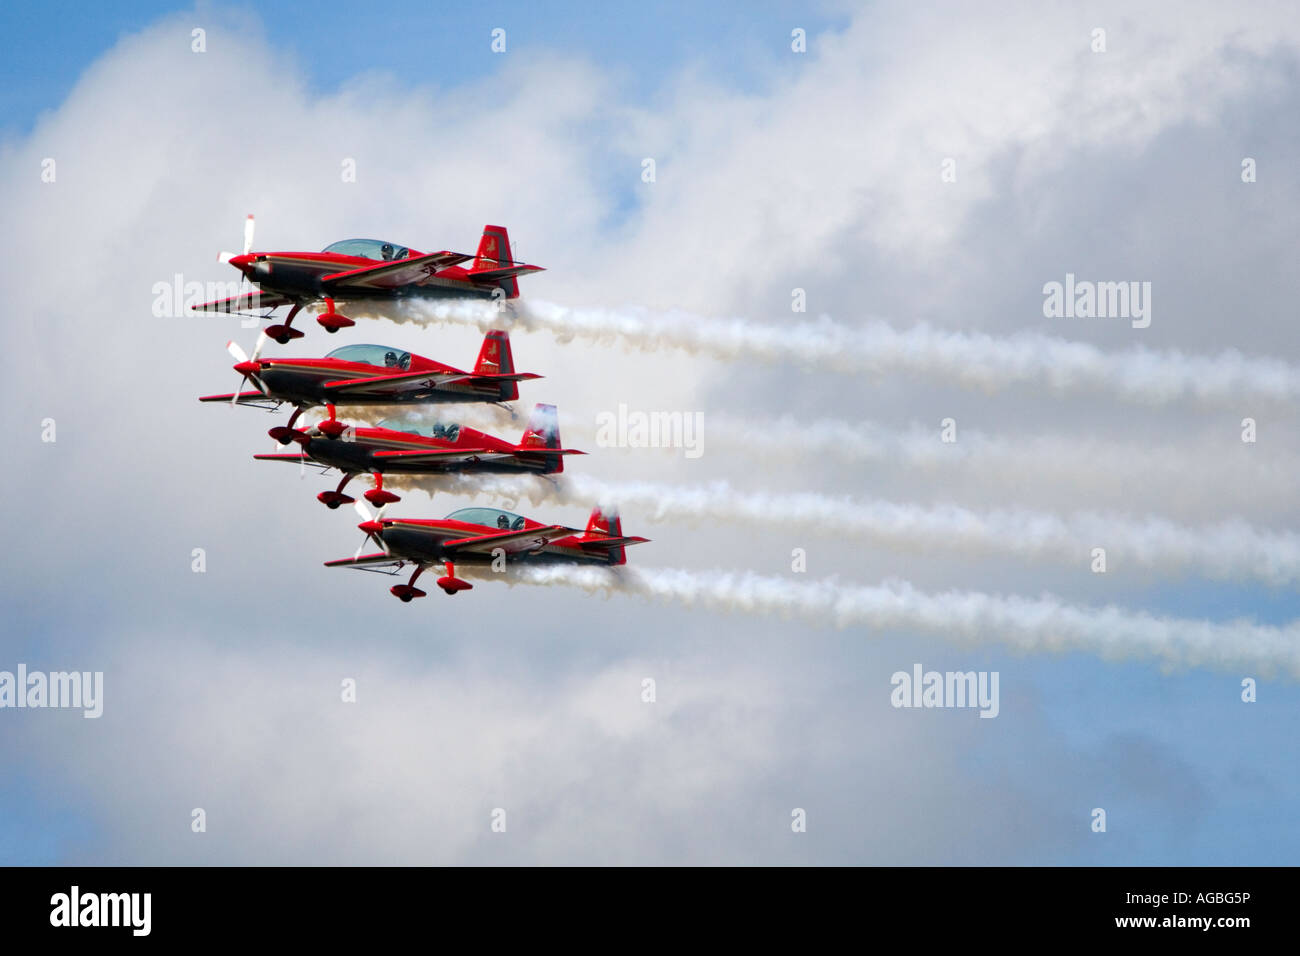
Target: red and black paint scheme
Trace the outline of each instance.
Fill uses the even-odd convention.
[[[518,382],[542,377],[534,373],[515,373],[508,333],[500,329],[487,332],[473,370],[469,372],[396,348],[376,345],[351,345],[334,350],[322,359],[259,359],[260,346],[249,359],[233,341],[227,347],[238,360],[233,369],[258,389],[200,397],[200,401],[251,405],[266,407],[289,402],[297,407],[287,426],[270,429],[270,435],[283,445],[308,433],[292,427],[304,409],[324,405],[499,403],[518,399]]]
[[[374,540],[382,551],[325,562],[326,567],[354,567],[374,570],[414,565],[416,569],[408,583],[392,587],[390,592],[404,602],[426,595],[414,585],[425,569],[442,564],[446,573],[435,582],[449,595],[472,588],[472,584],[456,576],[455,564],[489,568],[503,557],[507,564],[579,564],[615,566],[626,564],[626,546],[647,542],[647,538],[623,536],[619,517],[598,507],[594,509],[584,530],[541,523],[517,514],[490,507],[461,508],[444,519],[401,519],[370,516],[359,502],[356,506],[365,519],[358,526],[369,540]]]
[[[195,311],[234,313],[291,306],[285,322],[268,327],[267,334],[282,345],[304,333],[291,325],[300,309],[323,302],[326,310],[316,319],[329,333],[356,323],[336,310],[336,302],[402,298],[410,296],[426,298],[472,298],[504,300],[518,298],[518,276],[544,271],[541,267],[513,261],[506,227],[485,225],[476,255],[444,251],[425,253],[383,240],[351,239],[333,243],[320,252],[251,252],[254,218],[250,215],[246,223],[243,254],[222,253],[219,258],[235,267],[255,288],[247,293],[194,306]]]
[[[355,501],[343,489],[357,474],[372,473],[376,486],[363,494],[375,507],[399,501],[401,497],[383,488],[384,473],[419,474],[557,474],[564,470],[564,456],[586,453],[561,447],[556,406],[537,403],[517,444],[456,423],[414,423],[388,419],[373,427],[350,427],[336,420],[332,404],[329,417],[293,439],[302,447],[299,453],[253,455],[257,460],[299,463],[309,460],[317,465],[337,469],[344,474],[336,490],[321,492],[316,498],[332,510]]]

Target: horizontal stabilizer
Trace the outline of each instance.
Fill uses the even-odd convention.
[[[544,271],[544,268],[532,265],[522,264],[509,266],[470,270],[467,277],[476,282],[494,282],[519,276]]]
[[[579,545],[585,550],[610,550],[617,548],[640,543],[648,543],[650,539],[638,536],[614,537],[583,541]]]
[[[516,382],[542,378],[541,374],[531,373],[505,373],[503,374],[483,374],[469,375],[458,381],[493,382]]]

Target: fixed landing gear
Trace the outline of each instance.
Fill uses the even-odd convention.
[[[271,326],[265,330],[268,337],[282,345],[287,344],[290,340],[303,337],[304,333],[300,330],[292,328],[291,324],[294,318],[302,308],[302,303],[295,303],[291,309],[284,323]]]
[[[421,564],[416,570],[407,584],[393,586],[389,591],[404,603],[408,603],[415,598],[426,596],[426,592],[414,587],[415,582],[426,568]]]
[[[436,584],[450,596],[460,591],[472,589],[472,584],[456,577],[453,561],[445,561],[446,575],[437,580]],[[426,596],[426,592],[415,587],[415,582],[427,567],[421,564],[417,569],[408,583],[403,585],[396,585],[390,589],[391,593],[405,603],[409,603],[414,598]]]
[[[330,439],[337,439],[347,431],[347,426],[336,420],[336,405],[327,402],[326,406],[328,417],[317,424],[317,430]]]
[[[355,321],[335,310],[335,303],[333,298],[327,297],[324,299],[326,306],[326,312],[317,317],[317,322],[331,334],[342,328],[350,327],[355,325]]]
[[[453,561],[447,560],[445,564],[446,575],[438,579],[436,583],[449,595],[453,595],[459,591],[472,589],[472,584],[456,577]]]
[[[346,473],[335,490],[322,492],[317,496],[318,500],[332,510],[337,509],[340,505],[353,503],[356,499],[343,493],[343,489],[355,475],[354,473]]]
[[[376,482],[376,487],[364,492],[364,496],[373,506],[380,507],[402,500],[399,496],[383,488],[383,473],[377,471],[372,474]]]
[[[286,445],[294,441],[304,441],[309,437],[306,432],[293,427],[303,411],[303,407],[297,407],[285,426],[279,426],[269,429],[268,433],[279,445]]]

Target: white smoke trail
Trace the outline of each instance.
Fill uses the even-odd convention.
[[[875,422],[834,419],[802,419],[787,413],[763,418],[746,418],[710,409],[704,412],[709,450],[724,448],[728,453],[767,458],[774,456],[829,458],[845,462],[895,462],[913,468],[929,468],[954,463],[1003,462],[1018,475],[1027,466],[1066,459],[1063,469],[1090,471],[1128,467],[1133,474],[1144,474],[1165,464],[1170,472],[1186,477],[1217,463],[1200,448],[1195,454],[1181,454],[1180,445],[1113,441],[1104,443],[1083,437],[1054,435],[1018,435],[1009,439],[967,428],[961,432],[960,441],[942,442],[938,424],[926,428],[916,423],[907,428],[892,428]],[[564,427],[573,440],[598,445],[603,431],[597,418],[567,420]],[[1283,463],[1273,456],[1265,463],[1246,462],[1257,469],[1256,477],[1265,477],[1265,472],[1300,467],[1300,459],[1289,448],[1269,453],[1287,455]],[[665,441],[659,449],[623,443],[613,450],[660,451],[680,457],[683,449]],[[1107,456],[1099,465],[1098,455]]]
[[[507,509],[514,510],[520,501],[591,505],[603,502],[650,521],[757,523],[770,531],[782,529],[861,539],[898,550],[1008,554],[1031,559],[1046,558],[1089,568],[1094,548],[1104,548],[1109,571],[1128,563],[1161,571],[1188,571],[1222,579],[1254,578],[1278,586],[1300,581],[1300,535],[1293,532],[1265,532],[1237,519],[1192,527],[1159,518],[1081,512],[1063,517],[1049,513],[1017,509],[977,511],[953,505],[922,506],[879,500],[860,501],[811,493],[741,492],[722,481],[687,488],[648,482],[607,483],[568,473],[550,481],[530,476],[392,476],[386,484],[466,495],[505,498]]]
[[[556,566],[518,569],[511,577],[521,584],[573,586],[594,593],[625,593],[712,610],[791,618],[815,624],[880,629],[907,628],[923,630],[966,645],[1000,643],[1022,651],[1087,652],[1106,659],[1151,658],[1172,666],[1243,669],[1266,676],[1287,675],[1300,678],[1300,621],[1279,628],[1242,620],[1219,623],[1128,612],[1112,606],[1093,608],[1067,605],[1052,597],[1028,598],[956,591],[931,594],[919,591],[906,582],[889,581],[875,587],[843,585],[834,581],[801,582],[750,573],[664,569]]]
[[[1235,432],[1184,435],[1185,443],[1101,439],[1061,434],[1019,434],[1003,437],[965,428],[957,442],[941,442],[939,426],[890,428],[876,422],[797,418],[787,413],[757,420],[709,410],[703,419],[709,453],[768,463],[776,461],[814,468],[825,462],[877,463],[912,471],[935,472],[959,484],[963,492],[982,482],[986,491],[1004,489],[1011,479],[1023,493],[1040,489],[1058,497],[1076,491],[1093,499],[1113,498],[1128,507],[1162,508],[1191,505],[1198,514],[1207,502],[1231,501],[1235,510],[1249,509],[1267,517],[1294,506],[1295,475],[1300,473],[1300,454],[1291,447],[1270,447],[1266,454],[1238,441]],[[682,443],[662,442],[658,449],[615,437],[596,419],[564,421],[566,440],[578,447],[648,455],[683,457]],[[1209,454],[1206,449],[1225,446],[1223,453]]]
[[[942,330],[921,323],[903,332],[878,319],[847,327],[824,316],[818,320],[765,325],[742,319],[714,319],[677,312],[659,313],[637,308],[614,310],[572,308],[548,303],[519,301],[501,312],[490,304],[434,302],[412,298],[383,306],[396,321],[422,321],[549,331],[561,342],[577,337],[596,343],[620,345],[650,351],[669,347],[722,360],[744,359],[822,368],[847,373],[907,372],[992,392],[1020,382],[1046,386],[1057,392],[1092,390],[1155,405],[1190,396],[1209,403],[1239,403],[1243,398],[1288,402],[1300,397],[1300,369],[1279,360],[1247,357],[1232,349],[1213,356],[1190,355],[1177,350],[1136,349],[1107,353],[1092,345],[1025,331],[1001,338],[984,333]]]

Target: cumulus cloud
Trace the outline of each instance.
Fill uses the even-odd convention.
[[[888,706],[888,674],[925,653],[964,669],[999,648],[1059,647],[1094,657],[1293,672],[1290,629],[1254,621],[1233,590],[1203,615],[1165,613],[1203,581],[1170,596],[1126,575],[1051,577],[1052,569],[990,561],[990,553],[1060,554],[1074,514],[1134,513],[1105,525],[1140,559],[1149,534],[1162,567],[1199,574],[1268,566],[1254,546],[1292,540],[1294,517],[1281,511],[1295,454],[1277,438],[1292,426],[1294,249],[1293,194],[1276,176],[1241,184],[1238,154],[1294,148],[1296,22],[1271,7],[1110,8],[1108,53],[1088,50],[1091,16],[1014,6],[940,15],[897,3],[864,10],[754,92],[686,72],[671,77],[653,106],[628,102],[611,76],[563,50],[510,56],[484,81],[410,87],[375,73],[320,93],[246,14],[213,12],[206,55],[189,52],[190,14],[124,37],[29,134],[4,146],[0,197],[18,236],[0,263],[11,305],[4,329],[2,422],[17,440],[3,482],[13,541],[4,607],[32,667],[83,661],[106,669],[106,716],[77,729],[34,713],[0,743],[7,762],[35,768],[21,799],[50,799],[94,825],[96,838],[53,857],[109,862],[1040,861],[1079,858],[1071,809],[1105,771],[1121,790],[1141,778],[1079,744],[1033,706],[1047,677],[1019,658],[987,657],[1021,698],[985,731],[954,721],[907,722]],[[513,331],[516,365],[545,374],[521,399],[557,403],[564,428],[603,408],[700,409],[724,422],[872,421],[899,437],[909,423],[959,419],[958,469],[931,468],[908,441],[825,466],[825,435],[808,432],[765,460],[713,436],[701,460],[597,447],[571,467],[587,492],[622,491],[629,529],[653,518],[669,491],[724,482],[741,522],[664,521],[630,559],[656,604],[627,593],[596,601],[576,587],[478,589],[455,599],[400,607],[372,577],[321,568],[356,545],[355,519],[326,513],[291,472],[251,462],[273,417],[197,405],[196,396],[235,385],[223,342],[256,337],[234,317],[152,314],[158,284],[231,278],[215,261],[252,211],[261,248],[316,248],[349,235],[375,235],[423,248],[471,248],[484,222],[505,223],[523,256],[549,269],[521,284],[535,311]],[[868,498],[901,509],[863,524],[881,549],[827,536],[814,553],[838,581],[809,581],[798,616],[782,620],[773,575],[805,532],[762,521],[779,504]],[[1154,281],[1156,312],[1150,329],[1043,318],[1041,286],[1066,274]],[[316,355],[343,341],[383,341],[462,366],[477,352],[480,313],[433,325],[393,312],[334,339],[317,328],[275,355]],[[913,561],[912,585],[880,585],[897,545],[942,537],[939,516],[977,531],[977,548]],[[1019,766],[995,781],[968,768],[999,748],[1042,755],[1051,783]],[[830,825],[790,845],[789,809],[811,803]],[[1184,525],[1255,536],[1205,542],[1155,518],[1170,508]],[[493,843],[486,813],[499,805],[512,813],[509,841]],[[851,627],[881,629],[878,642],[843,642],[836,611]],[[835,325],[791,312],[794,287]],[[353,710],[338,700],[339,681],[356,675],[362,691]],[[546,520],[572,521],[578,502],[547,502]],[[206,839],[187,832],[194,806],[210,810]],[[1048,533],[1018,543],[1031,507]],[[644,678],[659,677],[659,703],[641,702]],[[1260,442],[1241,443],[1244,417],[1258,419]],[[639,181],[642,157],[658,159],[654,184]],[[956,160],[956,183],[940,180],[943,159]],[[1156,821],[1178,795],[1156,792]],[[756,614],[721,616],[738,599]],[[881,782],[883,764],[910,770]],[[1195,469],[1195,488],[1170,480]]]

